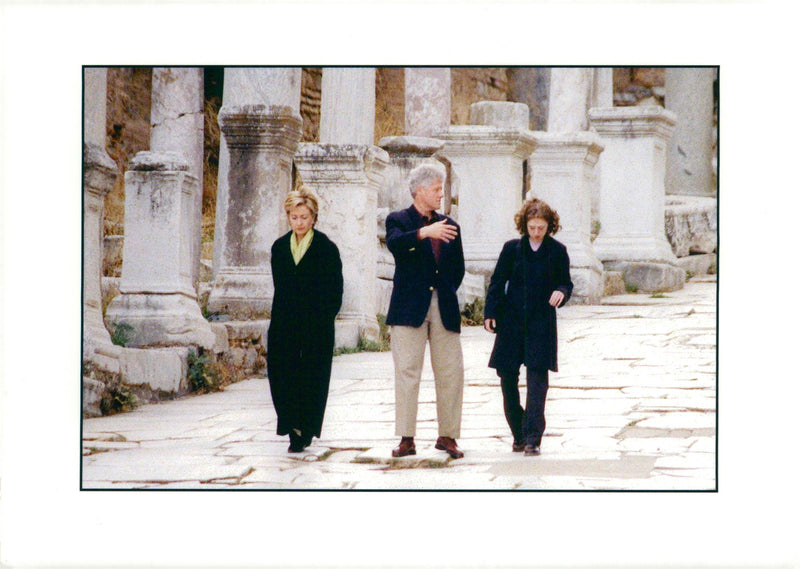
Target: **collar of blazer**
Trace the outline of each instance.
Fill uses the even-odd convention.
[[[411,220],[415,225],[417,227],[421,227],[422,220],[426,218],[418,211],[416,207],[413,204],[406,210]],[[437,222],[445,219],[445,216],[441,214],[434,210],[431,215],[432,222]]]

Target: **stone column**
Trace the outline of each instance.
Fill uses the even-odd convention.
[[[343,304],[336,321],[336,346],[356,347],[360,337],[370,340],[377,340],[379,335],[376,300],[377,260],[378,241],[376,224],[378,188],[383,184],[383,172],[389,161],[389,155],[376,146],[308,143],[301,145],[295,157],[295,166],[303,182],[315,190],[320,198],[320,206],[318,228],[329,236],[339,248],[343,266],[344,288]]]
[[[574,285],[573,302],[595,304],[599,302],[603,292],[603,266],[595,254],[590,240],[591,228],[591,192],[594,181],[594,167],[603,148],[599,138],[595,133],[584,132],[570,134],[536,133],[537,146],[529,161],[531,170],[531,196],[544,200],[559,213],[562,229],[555,237],[568,247],[571,274]]]
[[[449,126],[451,113],[451,73],[449,68],[430,68],[409,67],[405,69],[405,132],[408,136],[431,137],[433,133]]]
[[[608,67],[593,68],[593,84],[591,102],[590,107],[613,107],[613,68]]]
[[[454,126],[434,133],[446,143],[439,153],[451,163],[451,185],[453,197],[458,207],[458,221],[462,228],[462,238],[467,271],[483,275],[486,279],[491,275],[504,242],[519,235],[515,228],[513,217],[521,205],[524,193],[523,162],[531,155],[536,143],[534,136],[529,132],[514,128],[504,128],[482,125]],[[527,123],[527,110],[524,117]]]
[[[150,150],[156,152],[174,152],[181,156],[189,165],[189,171],[199,182],[193,201],[191,216],[192,225],[191,256],[191,280],[196,288],[199,280],[202,212],[204,141],[204,116],[203,112],[204,100],[204,73],[202,68],[194,68],[154,68],[152,79]]]
[[[106,152],[106,102],[107,68],[85,68],[84,73],[84,124],[83,161],[83,325],[83,359],[94,364],[104,371],[119,373],[119,347],[112,344],[111,337],[103,322],[101,284],[104,199],[113,187],[116,177],[116,165]]]
[[[199,346],[210,349],[214,346],[214,335],[209,324],[202,316],[191,279],[191,250],[194,198],[199,182],[189,171],[189,165],[176,153],[138,152],[125,175],[125,235],[120,293],[109,305],[105,317],[109,328],[114,328],[124,323],[131,327],[131,336],[126,345],[130,347]]]
[[[562,68],[556,67],[551,69],[548,121],[547,132],[568,133],[588,130],[587,112],[590,106],[594,76],[594,70],[590,68]]]
[[[299,116],[302,76],[302,68],[226,68],[224,74],[223,97],[223,106],[234,107],[241,107],[250,105],[283,106],[293,109],[294,113]],[[230,156],[226,139],[222,136],[220,142],[220,150],[216,204],[213,269],[215,280],[223,261],[223,254],[226,248],[228,209],[228,180],[231,167]],[[277,223],[275,237],[289,229],[283,216]],[[281,193],[288,193],[290,187],[276,189]]]
[[[226,218],[223,227],[225,248],[221,251],[220,264],[208,301],[208,311],[226,314],[236,320],[268,319],[274,294],[270,262],[271,245],[287,228],[283,203],[292,183],[292,158],[301,137],[302,120],[296,109],[285,106],[247,105],[243,106],[223,106],[219,114],[220,126],[229,150],[231,167],[227,175]]]
[[[711,68],[666,68],[665,73],[665,107],[677,115],[678,121],[674,136],[669,145],[667,160],[666,189],[668,194],[707,196],[716,196],[713,167],[714,126],[713,122],[714,102],[713,88],[715,69]]]
[[[590,121],[605,146],[601,175],[600,232],[593,245],[597,255],[607,270],[623,271],[626,282],[645,292],[677,290],[685,283],[685,273],[677,267],[677,260],[665,236],[665,198],[664,181],[666,161],[666,147],[675,127],[676,115],[660,107],[638,107],[596,108],[589,110]]]
[[[375,111],[375,68],[322,68],[320,131],[320,142],[332,144],[361,144],[372,145],[374,141]]]
[[[512,67],[507,70],[508,82],[509,100],[526,104],[529,110],[529,120],[526,128],[536,131],[543,131],[547,128],[550,82],[550,68],[536,67]]]

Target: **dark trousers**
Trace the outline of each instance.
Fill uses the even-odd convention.
[[[548,369],[527,368],[527,388],[526,405],[524,411],[521,405],[519,391],[519,368],[515,369],[496,370],[500,378],[503,396],[505,417],[511,430],[515,442],[524,442],[530,445],[539,446],[545,429],[545,402],[549,384]]]

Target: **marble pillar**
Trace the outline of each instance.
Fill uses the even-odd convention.
[[[152,86],[150,150],[156,152],[174,152],[183,157],[189,165],[189,171],[199,182],[192,206],[191,275],[192,283],[196,288],[199,280],[202,212],[204,145],[204,70],[199,67],[181,67],[177,68],[153,68]]]
[[[258,105],[226,106],[219,111],[219,122],[229,153],[231,166],[227,173],[226,218],[223,224],[218,223],[216,237],[220,235],[225,246],[220,253],[220,264],[208,300],[208,312],[227,314],[233,320],[253,320],[269,318],[274,292],[270,260],[272,242],[288,230],[283,204],[292,184],[292,159],[301,136],[302,119],[296,109],[291,107]]]
[[[588,130],[589,125],[587,117],[587,112],[590,106],[594,79],[594,70],[590,68],[568,68],[554,67],[551,71],[548,119],[547,132],[568,133]]]
[[[449,68],[434,68],[406,67],[405,72],[405,134],[409,136],[426,137],[431,137],[433,133],[449,126],[451,113],[451,73]]]
[[[706,196],[716,196],[716,188],[713,164],[714,154],[714,102],[713,85],[715,77],[715,69],[710,67],[694,67],[692,68],[666,68],[665,73],[665,107],[677,115],[677,124],[673,138],[670,142],[667,157],[666,194]]]
[[[529,110],[529,120],[526,128],[536,131],[544,131],[547,127],[547,122],[549,102],[550,76],[550,68],[536,67],[512,67],[507,69],[509,100],[527,105]]]
[[[626,282],[644,292],[670,291],[682,288],[685,281],[685,273],[677,267],[677,260],[665,235],[665,187],[666,149],[676,123],[675,114],[660,107],[643,107],[592,108],[589,112],[590,121],[605,146],[602,158],[600,207],[599,211],[600,231],[593,244],[596,253],[606,269],[623,271]]]
[[[112,343],[110,335],[103,322],[101,285],[103,224],[105,198],[112,188],[117,176],[117,166],[106,152],[106,102],[107,68],[85,68],[84,73],[84,130],[83,153],[83,344],[83,359],[107,372],[120,373],[119,354],[120,348]]]
[[[320,143],[329,144],[359,144],[372,145],[374,141],[375,111],[375,68],[336,68],[322,69],[320,129]]]
[[[570,258],[570,269],[574,287],[572,302],[594,304],[599,303],[603,290],[603,266],[594,252],[591,241],[591,192],[594,181],[594,168],[603,147],[597,134],[589,132],[579,132],[568,134],[536,132],[537,145],[529,161],[531,172],[531,189],[529,197],[537,197],[546,202],[559,213],[562,230],[554,236],[567,246]]]
[[[110,330],[126,323],[131,329],[127,347],[199,346],[210,350],[213,346],[215,337],[208,322],[203,318],[191,278],[191,250],[194,198],[199,182],[190,172],[188,163],[177,153],[147,151],[136,154],[125,176],[125,239],[123,249],[123,266],[119,294],[109,304],[105,319]]]
[[[263,68],[234,67],[224,69],[223,106],[238,107],[251,105],[282,106],[289,107],[299,116],[302,79],[302,68],[281,68],[277,67]],[[223,254],[227,247],[226,239],[227,235],[229,174],[231,169],[230,155],[225,136],[221,136],[217,187],[213,263],[213,274],[215,279],[223,261]],[[282,217],[277,223],[278,233],[289,229],[285,221]],[[279,189],[283,194],[288,193],[289,187]]]
[[[523,164],[535,148],[536,140],[530,132],[514,128],[504,128],[482,125],[465,126],[452,126],[434,133],[434,137],[441,139],[445,143],[439,154],[450,162],[451,184],[453,198],[458,207],[458,221],[462,228],[462,239],[467,270],[488,278],[493,271],[503,244],[508,240],[518,236],[513,220],[514,214],[519,210],[526,190],[524,186]]]
[[[339,248],[343,266],[344,289],[343,302],[335,324],[337,346],[356,347],[360,339],[377,340],[379,336],[376,299],[378,238],[376,225],[378,192],[383,182],[383,173],[389,162],[389,156],[383,149],[370,145],[355,145],[306,143],[301,144],[295,157],[295,166],[301,179],[318,194],[320,201],[318,228],[329,236]]]

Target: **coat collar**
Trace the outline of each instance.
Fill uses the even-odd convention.
[[[423,217],[413,204],[406,210],[411,220],[415,225],[419,226]],[[445,218],[445,217],[434,210],[432,213],[432,218],[435,222]]]

